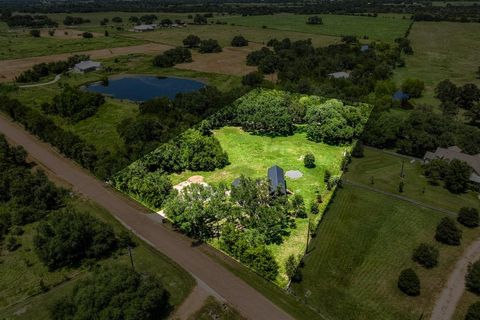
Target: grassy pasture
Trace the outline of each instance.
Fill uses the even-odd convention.
[[[345,174],[345,178],[379,189],[407,197],[433,206],[442,208],[456,212],[462,207],[466,206],[480,208],[480,200],[477,193],[473,192],[469,192],[465,194],[458,195],[451,193],[442,186],[431,186],[423,175],[420,161],[411,162],[406,158],[404,162],[404,193],[399,193],[398,188],[401,180],[400,175],[403,158],[379,151],[365,148],[365,158],[354,158],[349,167],[349,171]],[[370,184],[373,176],[374,185]]]
[[[17,319],[49,319],[48,308],[56,299],[68,293],[73,287],[76,281],[86,276],[90,273],[87,267],[76,268],[64,268],[51,272],[42,264],[34,252],[33,245],[33,237],[37,223],[27,225],[24,229],[25,233],[19,239],[22,246],[14,252],[3,251],[0,256],[1,261],[0,268],[1,277],[0,278],[0,318]],[[194,280],[178,266],[154,249],[134,237],[138,245],[132,252],[136,269],[142,272],[151,272],[158,276],[171,295],[171,303],[177,306],[187,297],[194,285]],[[71,199],[73,207],[90,214],[112,225],[117,232],[124,228],[107,211],[93,203],[79,198]],[[130,260],[126,250],[122,250],[111,257],[97,262],[101,265],[129,264]],[[51,289],[46,292],[41,292],[39,284],[41,280]]]
[[[235,127],[225,127],[214,132],[215,137],[219,140],[222,147],[227,153],[231,164],[222,169],[218,169],[212,172],[195,172],[187,171],[180,174],[171,174],[173,184],[179,183],[194,175],[202,175],[207,183],[214,184],[225,183],[229,185],[235,179],[243,175],[256,178],[266,177],[268,168],[276,164],[286,170],[299,170],[304,174],[302,178],[295,180],[286,178],[288,189],[295,193],[303,196],[307,207],[315,198],[317,190],[322,196],[324,201],[321,207],[321,213],[325,208],[333,192],[327,190],[323,180],[324,174],[327,169],[334,175],[339,174],[341,161],[346,148],[331,146],[324,144],[308,141],[305,134],[299,133],[289,137],[278,137],[274,138],[251,135]],[[281,245],[272,245],[271,248],[280,266],[280,274],[276,282],[282,286],[286,285],[288,280],[284,273],[284,264],[290,254],[298,255],[305,251],[308,223],[308,219],[296,219],[296,227]],[[316,160],[316,167],[312,169],[305,168],[303,164],[303,156],[308,152],[314,153]],[[319,221],[321,214],[311,218],[315,221]]]
[[[424,319],[429,317],[436,296],[443,286],[451,270],[464,249],[479,236],[479,231],[463,228],[462,246],[450,247],[436,243],[434,239],[435,226],[444,215],[427,209],[417,207],[403,201],[347,185],[343,189],[339,189],[323,218],[306,258],[302,283],[293,285],[294,293],[313,307],[328,315],[332,319],[396,319],[418,320],[423,312]],[[428,271],[411,261],[412,250],[421,242],[433,243],[440,251],[439,266]],[[401,269],[413,267],[419,276],[421,283],[421,296],[414,298],[408,297],[397,289],[397,280]]]
[[[370,17],[335,15],[321,14],[324,25],[309,25],[305,23],[310,15],[297,15],[284,13],[286,14],[280,14],[260,16],[230,16],[220,17],[219,20],[238,25],[259,28],[265,26],[269,29],[292,31],[315,35],[326,35],[331,36],[354,35],[361,38],[367,35],[370,40],[380,40],[388,42],[392,42],[395,38],[402,37],[411,21],[404,18],[400,15],[396,16],[392,15],[386,16],[380,16],[376,18]]]
[[[416,22],[413,26],[409,37],[415,54],[406,57],[406,68],[402,68],[396,69],[394,79],[399,85],[404,80],[408,78],[414,78],[419,79],[425,82],[426,89],[422,98],[415,100],[420,103],[427,103],[433,105],[438,105],[439,101],[434,98],[434,90],[438,82],[448,78],[458,85],[462,85],[466,83],[473,82],[480,86],[480,80],[475,78],[475,73],[480,65],[480,53],[478,49],[480,46],[480,25],[476,23],[430,22]]]

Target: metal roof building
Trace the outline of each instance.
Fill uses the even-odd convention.
[[[272,193],[279,192],[284,195],[287,193],[286,183],[284,175],[284,170],[278,166],[276,165],[275,165],[268,169],[268,178],[270,182],[270,190]]]
[[[93,71],[97,70],[101,68],[101,64],[102,63],[89,60],[85,61],[83,61],[79,63],[75,64],[74,69],[75,71],[84,73],[85,72]]]

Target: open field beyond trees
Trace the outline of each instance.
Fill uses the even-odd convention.
[[[414,100],[420,103],[425,103],[437,106],[440,102],[434,98],[434,90],[437,84],[442,80],[449,79],[457,85],[462,85],[466,83],[474,83],[480,86],[480,80],[475,78],[475,73],[480,63],[480,51],[477,49],[480,45],[480,25],[475,23],[432,22],[415,22],[409,36],[415,54],[406,57],[406,68],[400,68],[396,69],[394,79],[399,83],[408,78],[412,78],[419,79],[425,82],[425,91],[422,98]]]
[[[325,313],[334,319],[419,319],[422,314],[424,318],[428,318],[437,294],[442,288],[454,264],[468,244],[479,236],[478,230],[473,230],[462,227],[463,235],[462,243],[460,247],[442,245],[434,241],[435,227],[444,215],[428,209],[424,209],[394,198],[347,185],[342,189],[338,190],[321,222],[306,258],[302,283],[293,285],[294,293],[313,307]],[[419,266],[411,260],[412,250],[422,242],[431,243],[440,250],[439,266],[429,270]],[[397,280],[401,270],[406,268],[413,268],[419,276],[421,283],[421,293],[419,297],[408,297],[397,289]]]

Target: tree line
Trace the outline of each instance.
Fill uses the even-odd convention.
[[[55,62],[35,64],[32,68],[25,71],[16,77],[15,81],[21,83],[36,82],[47,76],[55,74],[55,75],[60,74],[66,72],[76,64],[89,59],[89,55],[74,55],[65,60]]]

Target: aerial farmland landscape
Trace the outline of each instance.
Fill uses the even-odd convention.
[[[111,320],[171,319],[190,320],[284,319],[327,320],[419,320],[480,320],[480,3],[476,1],[405,1],[387,0],[289,1],[107,0],[0,0],[0,319]]]

